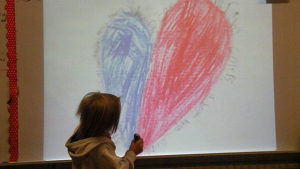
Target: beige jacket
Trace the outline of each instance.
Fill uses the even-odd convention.
[[[127,151],[124,157],[120,157],[116,156],[115,151],[115,144],[107,137],[102,136],[100,137],[93,137],[80,140],[71,143],[71,136],[65,144],[68,149],[69,154],[72,159],[72,168],[75,169],[134,169],[134,162],[136,158],[136,154],[132,151]]]

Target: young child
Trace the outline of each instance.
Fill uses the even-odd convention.
[[[115,153],[115,145],[112,141],[110,135],[116,132],[119,121],[121,107],[119,98],[113,95],[97,92],[91,92],[84,96],[78,108],[77,115],[80,115],[80,125],[75,130],[73,135],[67,140],[66,145],[69,154],[72,159],[72,168],[75,169],[133,169],[136,155],[143,151],[143,138],[132,142],[124,157],[118,157]]]

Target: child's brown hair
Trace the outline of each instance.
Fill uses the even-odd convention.
[[[80,117],[80,124],[79,131],[82,136],[86,138],[100,136],[108,132],[115,133],[117,129],[119,121],[121,108],[120,100],[121,99],[111,94],[96,92],[90,92],[84,96],[78,108],[77,113]]]

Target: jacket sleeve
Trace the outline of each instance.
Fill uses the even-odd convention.
[[[127,151],[124,157],[118,157],[115,153],[115,147],[109,144],[105,144],[101,146],[100,146],[98,150],[99,157],[98,155],[99,161],[100,163],[98,164],[104,166],[110,169],[134,169],[134,162],[136,159],[136,154],[132,151]]]

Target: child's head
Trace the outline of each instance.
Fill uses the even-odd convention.
[[[113,133],[116,132],[119,121],[120,113],[121,109],[120,100],[119,98],[111,94],[102,93],[98,92],[92,92],[85,95],[82,100],[78,108],[77,115],[81,116],[80,117],[80,125],[79,130],[81,134],[85,137],[91,137],[100,136],[107,132]]]

